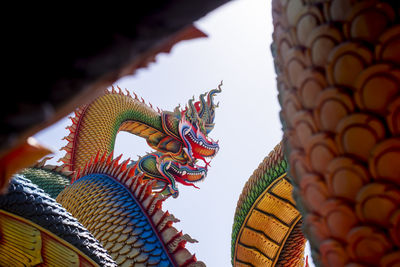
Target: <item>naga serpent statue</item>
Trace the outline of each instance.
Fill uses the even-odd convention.
[[[218,88],[200,96],[200,101],[189,100],[188,106],[183,110],[178,107],[172,112],[155,110],[137,98],[114,88],[75,112],[75,117],[71,118],[70,134],[65,138],[69,143],[63,148],[67,153],[61,160],[64,164],[60,166],[45,165],[46,159],[32,167],[26,169],[15,175],[10,184],[7,194],[0,196],[0,266],[50,266],[54,265],[77,266],[205,266],[185,248],[185,242],[198,242],[187,235],[177,231],[171,224],[178,221],[174,216],[162,210],[162,204],[169,196],[178,197],[178,184],[191,185],[205,178],[209,161],[218,151],[219,145],[206,136],[214,127],[215,108],[218,106],[213,102],[213,96],[221,91],[222,82]],[[144,138],[156,152],[147,154],[136,161],[126,160],[120,163],[121,156],[114,158],[113,151],[116,136],[119,131],[126,131]],[[206,166],[199,166],[197,161],[203,161]]]
[[[284,158],[279,146],[266,158],[247,183],[238,202],[232,233],[232,261],[235,266],[269,266],[273,265],[296,266],[302,263],[304,241],[300,228],[310,243],[314,263],[318,266],[400,266],[400,55],[400,6],[399,1],[355,0],[272,0],[272,12],[274,28],[272,50],[277,76],[278,96],[282,109],[280,114],[284,132]],[[293,187],[293,199],[287,191]],[[298,208],[296,212],[294,202]]]
[[[303,256],[306,238],[310,244],[314,263],[318,266],[400,266],[400,52],[400,3],[393,0],[272,0],[272,11],[274,28],[272,50],[276,70],[284,138],[256,169],[244,187],[237,204],[232,231],[232,265],[237,266],[301,266],[308,263]],[[8,194],[0,197],[0,265],[49,265],[60,262],[86,266],[140,265],[169,266],[192,266],[203,264],[184,248],[186,242],[195,242],[192,238],[177,231],[172,225],[177,219],[161,209],[162,202],[169,196],[178,197],[177,183],[192,185],[205,177],[209,159],[218,152],[218,144],[206,137],[213,127],[214,111],[213,95],[221,90],[216,89],[200,97],[200,101],[190,100],[187,109],[170,112],[157,112],[137,99],[119,92],[108,93],[91,104],[78,110],[71,126],[62,167],[45,166],[43,162],[16,175],[10,184]],[[156,152],[145,155],[134,162],[126,161],[120,163],[112,154],[116,134],[122,130],[143,137]],[[197,166],[198,161],[205,161],[205,166]]]

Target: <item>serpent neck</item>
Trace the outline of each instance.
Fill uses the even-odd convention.
[[[112,153],[115,143],[116,136],[119,131],[126,131],[144,138],[149,142],[156,143],[167,135],[163,130],[161,120],[161,114],[136,99],[124,94],[116,93],[107,93],[95,100],[76,113],[76,117],[72,119],[73,124],[70,128],[71,134],[66,139],[70,142],[64,149],[68,152],[62,160],[69,168],[69,170],[76,170],[84,167],[87,162],[98,153]]]

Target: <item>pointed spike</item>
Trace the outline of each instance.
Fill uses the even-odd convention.
[[[123,184],[125,184],[128,178],[129,179],[131,177],[130,173],[132,172],[132,168],[129,168],[125,170],[122,173],[122,175],[120,181]],[[127,186],[128,188],[130,187],[128,186]]]
[[[121,171],[125,171],[127,168],[128,163],[129,165],[130,159],[129,157],[128,159],[122,162],[121,165]]]
[[[105,162],[107,156],[107,152],[103,153],[100,159],[100,162],[103,163]]]
[[[114,164],[118,165],[119,164],[119,160],[122,158],[122,154],[121,154],[113,160],[116,162]]]
[[[113,158],[113,153],[112,152],[110,153],[109,154],[106,160],[106,164],[108,165],[112,162]]]
[[[98,151],[94,159],[94,163],[97,163],[99,160],[100,155],[100,151]]]

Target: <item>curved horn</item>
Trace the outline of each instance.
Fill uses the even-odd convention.
[[[217,88],[212,90],[208,93],[207,99],[207,103],[210,109],[213,109],[215,107],[213,99],[213,96],[218,93],[222,92],[221,86],[223,85],[223,81],[221,81]]]
[[[207,121],[209,116],[209,113],[207,101],[205,99],[206,93],[200,95],[200,109],[199,116],[202,120]]]
[[[215,110],[217,106],[218,108],[218,104],[216,105],[214,104],[213,97],[218,93],[222,92],[221,86],[223,85],[223,82],[221,81],[217,88],[210,91],[207,96],[207,107],[208,115],[205,121],[205,126],[208,134],[213,128],[214,126]]]

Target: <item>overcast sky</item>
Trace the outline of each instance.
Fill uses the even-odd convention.
[[[210,267],[230,266],[231,231],[236,204],[244,184],[263,159],[281,139],[282,135],[275,77],[270,49],[272,30],[270,0],[242,0],[229,3],[217,9],[196,23],[197,27],[206,33],[209,37],[180,43],[173,48],[170,54],[157,55],[157,62],[152,64],[146,69],[140,70],[132,77],[126,77],[113,84],[135,92],[153,105],[165,110],[171,110],[179,104],[183,107],[193,95],[196,99],[200,94],[215,88],[223,80],[223,91],[214,98],[221,103],[216,112],[215,127],[209,136],[215,140],[219,140],[220,148],[219,152],[212,162],[206,180],[198,185],[200,189],[179,185],[180,195],[177,199],[170,199],[162,206],[182,221],[174,225],[200,242],[186,247]],[[141,138],[125,133],[121,133],[117,136],[115,155],[123,154],[125,158],[137,159],[137,155],[152,151]],[[60,140],[69,133],[64,128],[71,123],[64,119],[52,127],[35,136],[40,142],[49,146],[56,151],[66,143]],[[62,156],[63,152],[55,154],[55,160]]]

